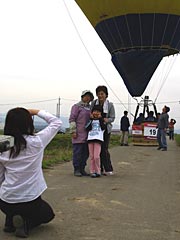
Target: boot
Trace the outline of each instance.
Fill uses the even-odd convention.
[[[79,168],[77,167],[75,167],[74,170],[74,176],[81,177],[82,175]]]

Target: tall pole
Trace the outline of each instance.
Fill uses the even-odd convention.
[[[59,96],[57,106],[56,116],[60,118],[60,108],[61,102],[60,104],[61,98]]]

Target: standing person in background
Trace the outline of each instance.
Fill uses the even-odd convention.
[[[115,111],[113,103],[108,101],[108,91],[107,87],[102,85],[103,86],[98,86],[96,89],[96,96],[99,98],[92,102],[91,107],[92,108],[95,106],[93,105],[98,105],[102,106],[103,112],[102,111],[102,116],[106,125],[106,128],[104,132],[104,142],[102,142],[101,153],[100,155],[101,159],[101,172],[105,175],[112,175],[113,173],[113,169],[110,157],[109,149],[108,151],[109,145],[110,137],[112,129],[112,122],[114,122],[115,118]]]
[[[84,176],[88,176],[88,175],[85,170],[86,162],[89,156],[87,140],[87,132],[85,128],[85,127],[87,123],[90,118],[90,104],[89,104],[94,98],[92,92],[88,90],[84,90],[81,95],[81,101],[77,103],[72,106],[70,115],[69,119],[70,127],[70,133],[72,134],[73,154],[73,159],[74,175],[79,177]]]
[[[96,177],[100,177],[101,175],[100,159],[101,145],[104,140],[103,138],[103,134],[106,127],[104,120],[102,117],[102,107],[99,105],[94,105],[94,106],[91,112],[91,117],[86,128],[88,131],[88,139],[87,137],[88,143],[89,152],[90,162],[90,169],[91,177],[95,178]]]
[[[158,122],[157,126],[158,130],[157,135],[157,139],[159,146],[157,149],[158,150],[167,151],[167,144],[166,135],[166,131],[168,127],[169,121],[169,117],[168,113],[170,110],[170,108],[166,106],[164,106],[162,110],[162,112],[158,118]]]
[[[6,216],[4,230],[4,232],[15,232],[15,236],[24,238],[28,237],[29,231],[40,224],[47,223],[53,219],[55,215],[49,204],[41,198],[41,195],[47,188],[42,169],[42,163],[44,151],[45,148],[57,133],[62,123],[60,119],[49,113],[43,110],[15,108],[10,110],[7,114],[5,122],[4,133],[6,135],[14,136],[14,145],[11,149],[0,154],[0,208]],[[48,126],[34,135],[34,128],[32,116],[36,115],[45,120],[48,124]],[[17,228],[16,229],[13,223],[13,216],[18,215],[21,217],[22,225]]]
[[[120,145],[123,146],[128,146],[128,137],[130,124],[128,116],[127,118],[128,112],[126,111],[124,111],[124,115],[121,119],[120,124],[121,135],[120,140]]]
[[[176,124],[176,120],[175,119],[171,119],[169,123],[169,127],[168,125],[169,131],[169,138],[170,140],[174,140],[174,125]]]

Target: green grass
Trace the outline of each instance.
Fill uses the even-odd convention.
[[[72,149],[71,136],[68,134],[57,134],[46,148],[44,153],[43,164],[43,168],[47,168],[55,164],[60,163],[67,161],[70,161],[72,158]]]
[[[70,134],[62,134],[64,135],[59,134],[57,135],[56,135],[49,145],[46,147],[43,162],[43,168],[48,168],[54,165],[54,164],[61,163],[67,161],[71,161],[72,157],[72,149],[71,138]],[[115,146],[119,145],[119,135],[111,135],[110,146],[110,148]]]
[[[180,134],[175,134],[175,139],[178,146],[180,146]]]
[[[119,146],[120,142],[120,135],[115,135],[117,134],[113,135],[115,134],[111,134],[110,143],[109,144],[109,148],[111,148],[115,146]]]

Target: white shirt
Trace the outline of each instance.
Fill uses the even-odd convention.
[[[104,141],[103,136],[104,130],[102,130],[100,124],[99,120],[93,120],[91,124],[92,124],[92,130],[89,131],[87,140],[95,140]]]
[[[0,154],[0,199],[6,202],[11,203],[15,203],[32,201],[38,197],[44,192],[47,187],[43,174],[42,167],[42,163],[44,151],[45,148],[59,130],[62,123],[60,119],[49,113],[43,110],[38,111],[38,116],[46,121],[49,125],[44,129],[33,136],[24,136],[27,142],[26,148],[20,152],[18,156],[14,158],[9,158],[9,151]]]

